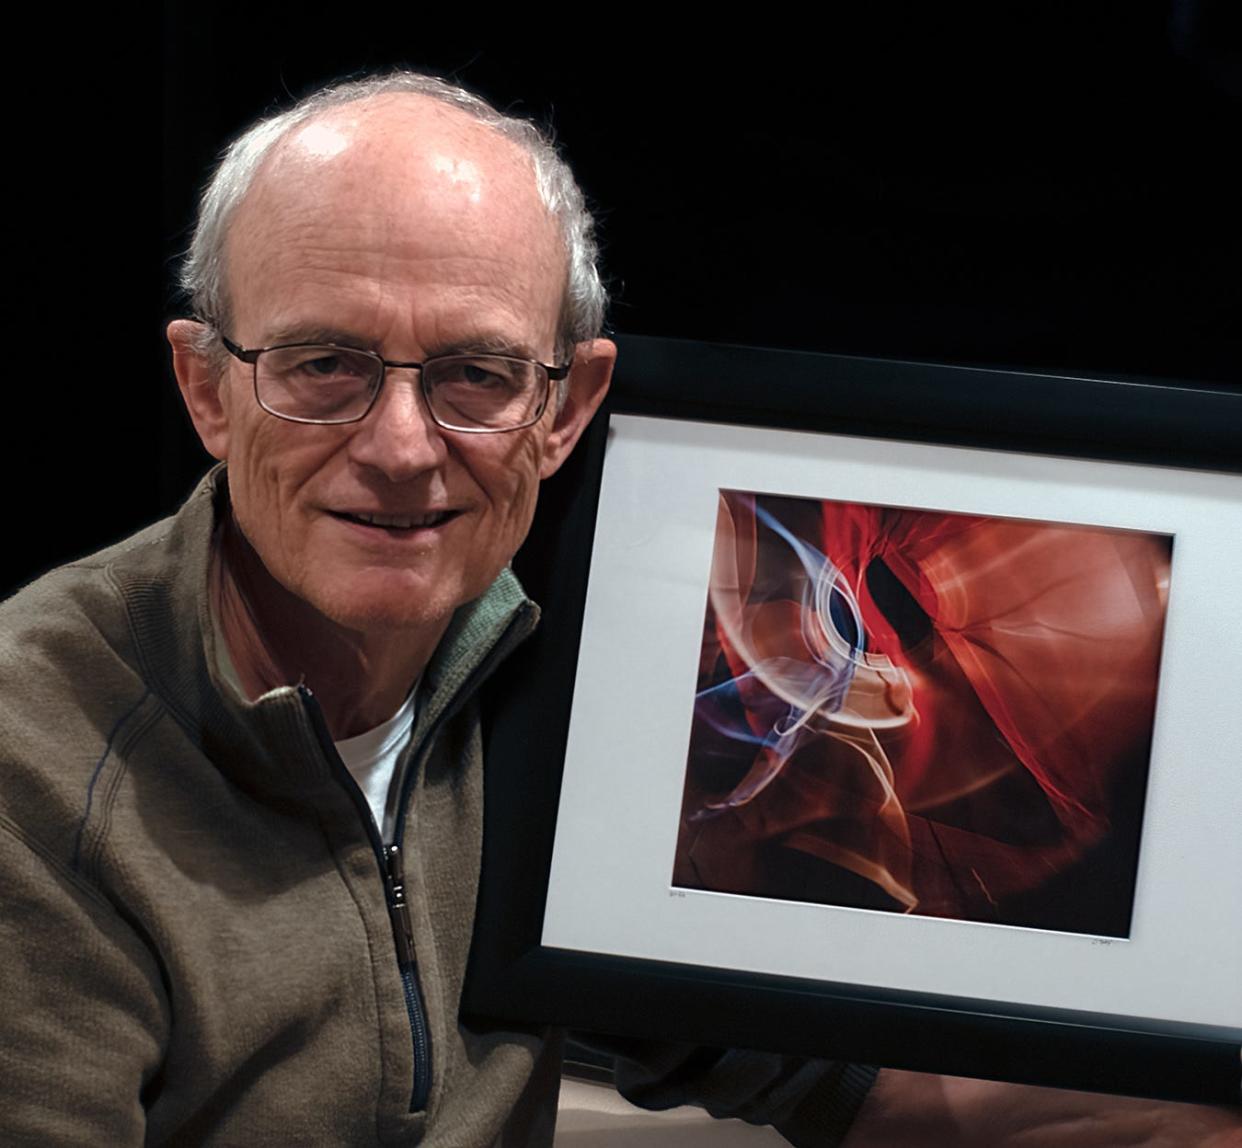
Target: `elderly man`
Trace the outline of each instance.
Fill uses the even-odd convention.
[[[558,1050],[547,1034],[468,1030],[457,1019],[476,891],[482,825],[477,687],[534,625],[537,614],[506,567],[531,523],[539,482],[560,467],[606,393],[616,349],[599,335],[603,307],[588,213],[568,170],[533,129],[434,79],[405,74],[328,90],[253,128],[230,149],[206,193],[184,277],[198,318],[170,324],[175,373],[204,447],[221,461],[176,517],[35,583],[3,608],[0,740],[5,770],[0,835],[6,894],[0,1036],[0,1126],[6,1144],[548,1144],[555,1100]],[[698,1059],[701,1096],[735,1095],[733,1110],[773,1120],[798,1142],[833,1143],[864,1096],[868,1072],[729,1054]],[[882,1078],[853,1135],[858,1141],[946,1143],[944,1086],[895,1075]],[[965,1094],[970,1120],[1011,1093],[983,1084]]]

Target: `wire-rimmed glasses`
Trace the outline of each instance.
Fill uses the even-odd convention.
[[[566,378],[571,367],[547,365],[536,360],[494,354],[457,354],[434,356],[422,362],[394,362],[368,350],[332,344],[296,343],[246,350],[221,334],[223,344],[230,354],[253,367],[255,400],[271,415],[294,422],[324,425],[348,424],[365,418],[377,400],[388,368],[418,369],[423,396],[432,419],[443,429],[467,433],[511,432],[535,424],[546,409],[552,382]]]

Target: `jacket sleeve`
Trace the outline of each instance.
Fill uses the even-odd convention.
[[[137,1145],[144,1141],[143,1091],[156,1081],[169,1014],[156,962],[139,937],[103,897],[9,821],[0,816],[0,1141],[6,1145],[77,1146],[86,1144]]]
[[[878,1071],[872,1067],[744,1050],[728,1050],[665,1042],[591,1036],[589,1045],[614,1055],[617,1090],[632,1103],[650,1110],[697,1104],[716,1118],[737,1118],[753,1124],[771,1125],[797,1148],[832,1148],[844,1139]]]

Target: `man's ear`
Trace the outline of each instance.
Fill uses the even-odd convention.
[[[187,410],[203,445],[210,455],[219,460],[227,460],[229,439],[229,419],[223,400],[224,381],[216,376],[207,357],[199,348],[204,325],[190,320],[173,320],[167,328],[167,337],[172,349],[173,368]]]
[[[576,347],[569,377],[566,399],[547,438],[540,468],[540,479],[548,478],[557,471],[570,453],[606,395],[616,360],[617,350],[613,341],[597,339]]]

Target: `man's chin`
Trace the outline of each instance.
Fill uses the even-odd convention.
[[[328,620],[345,629],[374,636],[379,638],[434,629],[441,631],[461,603],[470,599],[445,588],[371,586],[364,577],[350,588],[336,593],[314,596],[312,603]]]

